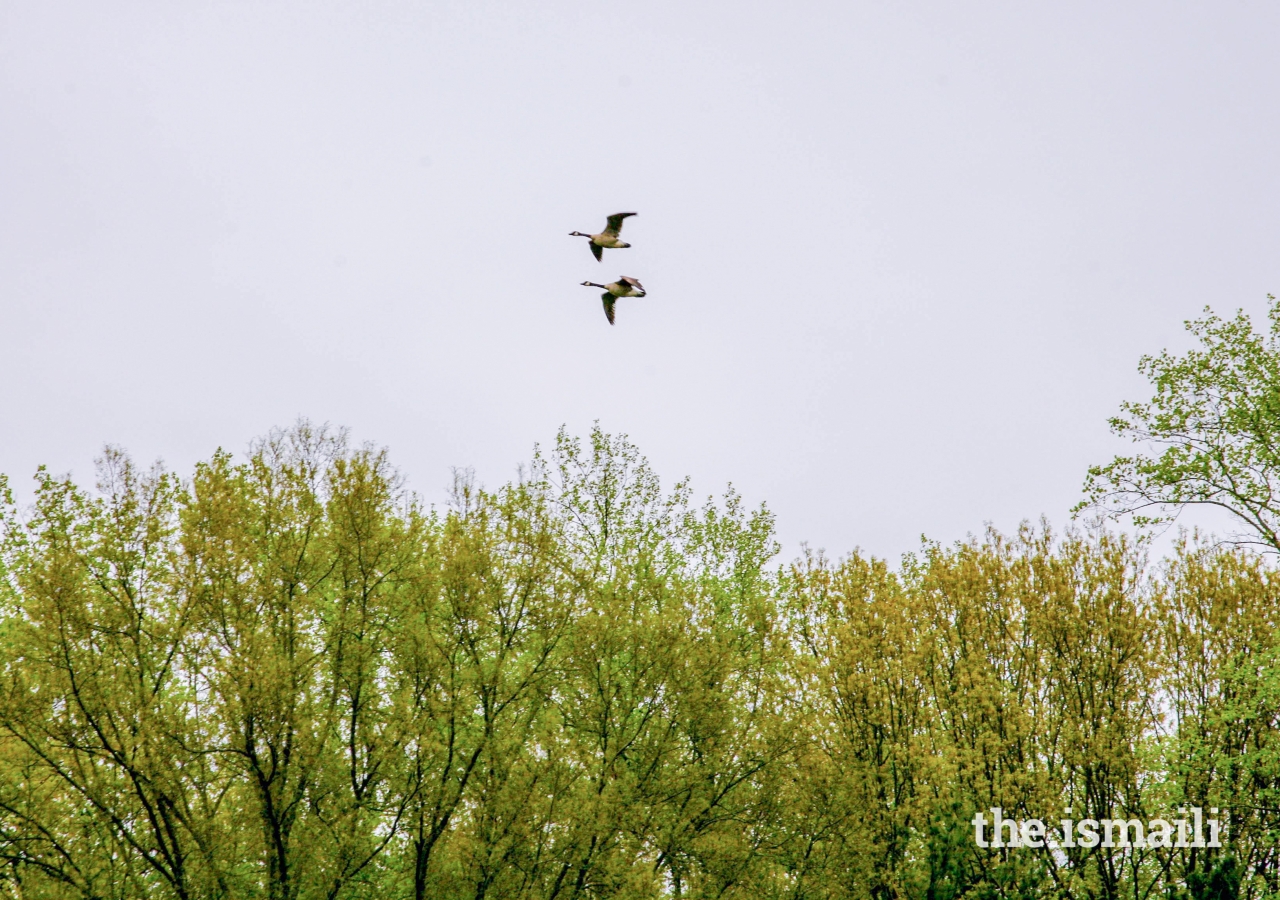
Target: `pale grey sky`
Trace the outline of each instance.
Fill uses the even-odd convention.
[[[0,2],[0,466],[24,492],[38,462],[89,481],[93,456],[106,441],[185,471],[220,445],[232,450],[301,415],[351,427],[356,438],[388,445],[418,492],[442,502],[451,466],[472,466],[487,485],[501,482],[561,425],[629,432],[668,483],[688,474],[703,495],[733,485],[776,511],[789,554],[803,539],[838,555],[856,546],[895,557],[925,535],[945,541],[1045,514],[1062,526],[1088,466],[1117,450],[1104,424],[1122,399],[1143,396],[1138,355],[1185,344],[1180,323],[1205,305],[1260,313],[1280,284],[1280,6],[1273,3],[1076,3],[444,2]],[[598,231],[607,213],[638,209],[623,235],[635,245],[596,262],[571,230]],[[618,326],[606,325],[597,292],[578,283],[638,276],[650,295],[618,303]]]

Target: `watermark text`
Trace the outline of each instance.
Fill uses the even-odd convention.
[[[990,818],[983,812],[976,813],[972,821],[977,847],[984,848],[1046,847],[1056,849],[1105,847],[1136,848],[1221,848],[1221,830],[1216,808],[1210,809],[1211,817],[1205,818],[1201,807],[1180,807],[1179,812],[1183,817],[1170,820],[1157,818],[1144,822],[1139,819],[1074,819],[1068,816],[1051,825],[1040,819],[1016,819],[1004,817],[1002,808],[989,809]]]

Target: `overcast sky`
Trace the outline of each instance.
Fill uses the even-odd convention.
[[[0,468],[25,492],[37,463],[91,481],[93,458],[105,442],[185,471],[220,446],[240,453],[254,437],[302,416],[351,427],[354,438],[384,444],[426,500],[442,503],[452,466],[472,466],[485,484],[500,484],[561,426],[628,432],[668,483],[687,474],[700,494],[735,488],[776,511],[788,554],[804,541],[838,555],[857,547],[894,557],[924,535],[947,542],[1042,515],[1065,525],[1087,467],[1122,449],[1105,427],[1121,400],[1144,397],[1139,355],[1187,345],[1180,323],[1205,305],[1261,313],[1280,284],[1280,8],[1276,3],[1010,3],[544,2],[0,2]],[[634,245],[596,262],[573,230],[596,231],[615,210],[638,210],[622,235]],[[597,292],[578,283],[639,277],[649,296],[619,301],[617,326],[607,325]]]

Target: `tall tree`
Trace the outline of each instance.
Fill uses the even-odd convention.
[[[1117,457],[1108,464],[1090,467],[1085,486],[1086,497],[1076,512],[1092,506],[1111,516],[1133,514],[1139,525],[1166,521],[1187,506],[1202,505],[1226,509],[1247,529],[1235,536],[1238,541],[1280,550],[1280,302],[1269,294],[1268,329],[1260,334],[1243,312],[1224,320],[1207,309],[1205,317],[1185,324],[1201,345],[1180,356],[1166,352],[1142,358],[1138,369],[1149,378],[1156,392],[1148,402],[1124,402],[1121,415],[1110,419],[1113,433],[1152,448],[1151,452]]]
[[[0,688],[0,727],[14,774],[2,803],[10,825],[26,836],[7,844],[6,854],[15,866],[53,878],[85,896],[125,896],[147,893],[186,898],[223,896],[227,890],[222,852],[232,837],[217,819],[228,776],[200,753],[204,727],[193,714],[191,672],[185,655],[194,613],[191,600],[176,589],[182,567],[174,538],[184,491],[176,478],[162,471],[139,472],[120,452],[110,449],[99,463],[99,496],[95,498],[42,472],[39,476],[34,517],[22,527],[10,516],[5,551],[10,597],[4,628],[4,680]]]

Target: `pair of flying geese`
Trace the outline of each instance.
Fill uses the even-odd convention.
[[[602,261],[603,252],[605,248],[617,249],[630,247],[629,243],[622,241],[619,236],[625,218],[636,215],[634,212],[623,212],[607,216],[607,228],[599,234],[587,234],[577,231],[571,232],[570,236],[588,237],[589,246],[597,261]],[[605,316],[612,326],[615,321],[615,300],[620,297],[645,297],[645,290],[637,279],[627,276],[620,276],[617,281],[607,284],[599,284],[585,280],[581,285],[601,288],[606,292],[602,294]]]

